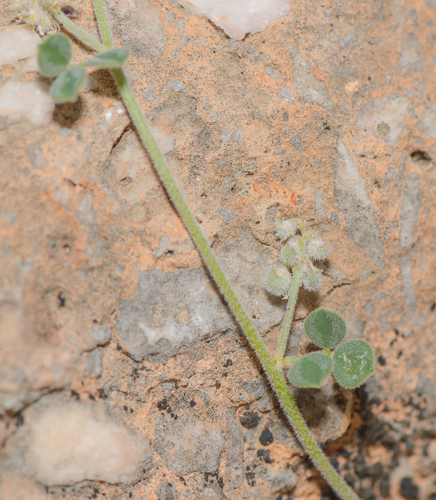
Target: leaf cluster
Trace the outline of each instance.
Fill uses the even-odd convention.
[[[54,102],[59,103],[76,102],[80,90],[86,79],[87,74],[86,67],[92,67],[106,69],[117,69],[122,68],[129,55],[129,49],[125,48],[113,48],[95,55],[83,62],[78,64],[70,64],[72,56],[72,48],[70,40],[64,34],[56,34],[49,37],[40,44],[38,48],[38,62],[41,74],[46,77],[55,78],[50,88],[50,95]]]
[[[306,319],[304,326],[307,335],[314,344],[323,349],[323,351],[313,352],[296,360],[288,371],[288,378],[291,383],[299,387],[314,388],[319,388],[332,371],[338,384],[347,389],[356,388],[374,373],[375,365],[375,359],[373,349],[368,342],[361,340],[350,340],[340,345],[346,334],[346,325],[343,319],[339,314],[324,308],[319,308],[311,313]]]

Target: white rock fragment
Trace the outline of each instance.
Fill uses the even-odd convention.
[[[38,45],[41,40],[31,27],[27,25],[13,25],[7,27],[0,32],[0,66],[7,64],[14,64],[20,60],[28,58],[36,54]]]
[[[401,210],[400,223],[400,248],[407,248],[411,246],[413,242],[413,236],[415,225],[417,221],[423,197],[423,193],[420,187],[420,175],[413,172],[409,172],[406,177]]]
[[[397,94],[389,94],[387,97],[373,100],[359,108],[356,120],[356,126],[365,131],[386,142],[391,149],[396,145],[406,127],[405,121],[405,117],[408,101],[404,96]]]
[[[105,344],[109,342],[111,338],[111,330],[107,327],[103,327],[92,331],[89,335],[92,340],[95,341],[96,344],[100,346]]]
[[[262,31],[273,21],[285,15],[290,12],[291,8],[289,0],[222,0],[218,2],[215,0],[188,0],[193,4],[215,24],[222,28],[229,37],[239,40],[243,39],[247,33],[254,33]]]
[[[281,99],[289,103],[295,101],[295,97],[294,93],[291,89],[284,87],[280,89],[279,94],[280,99]]]
[[[428,136],[434,140],[436,140],[436,103],[429,103],[425,108],[420,120],[417,125],[417,129]]]
[[[146,440],[135,435],[117,423],[104,416],[97,416],[89,407],[77,402],[70,402],[47,407],[34,417],[31,422],[28,450],[26,457],[27,466],[37,481],[47,486],[71,484],[86,480],[94,480],[112,483],[131,483],[139,479],[140,470],[151,468],[152,452]]]
[[[287,45],[292,63],[293,78],[293,82],[296,92],[300,97],[308,102],[322,107],[327,110],[332,111],[334,107],[330,97],[328,89],[324,81],[317,78],[314,74],[314,69],[311,63],[302,57],[295,47],[290,44]]]
[[[364,252],[367,257],[371,259],[376,266],[384,266],[384,249],[369,191],[357,165],[342,140],[338,140],[337,145],[338,154],[336,164],[334,192],[338,207],[344,215],[346,222],[348,234],[351,240]]]
[[[414,318],[416,307],[416,299],[413,276],[412,271],[412,264],[411,257],[408,256],[400,260],[399,264],[401,275],[402,285],[402,289],[404,296],[404,304],[406,308],[407,314],[410,320]]]
[[[28,119],[32,124],[37,126],[49,124],[55,105],[48,93],[48,88],[46,84],[35,82],[9,82],[0,88],[0,116],[5,116],[15,120],[22,118]]]

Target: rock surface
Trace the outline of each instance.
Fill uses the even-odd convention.
[[[281,249],[272,224],[278,214],[301,217],[333,247],[318,294],[301,291],[286,355],[305,354],[313,350],[304,333],[304,318],[319,305],[339,312],[347,322],[347,337],[371,341],[377,358],[376,375],[354,392],[341,391],[330,382],[321,390],[295,391],[295,398],[332,463],[362,497],[398,500],[418,488],[422,499],[436,495],[435,359],[436,189],[436,4],[434,0],[314,2],[310,0],[292,0],[291,9],[260,32],[234,40],[185,0],[109,0],[108,5],[116,43],[132,49],[126,71],[137,98],[196,218],[268,347],[276,349],[286,301],[270,298],[263,289],[264,274]],[[275,400],[259,365],[202,264],[201,259],[160,184],[107,72],[95,70],[76,103],[54,106],[47,94],[47,82],[37,74],[33,55],[22,54],[0,66],[0,347],[0,497],[38,500],[100,498],[232,500],[265,499],[319,500],[329,494],[325,483],[309,463]],[[11,31],[25,31],[34,40],[27,47],[33,54],[37,37],[18,24],[0,1],[0,40],[12,45]],[[74,21],[97,37],[91,0],[85,0],[73,15]],[[83,61],[89,54],[83,45],[74,45],[73,62]],[[69,456],[57,445],[69,442]]]

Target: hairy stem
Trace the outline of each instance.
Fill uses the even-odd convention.
[[[146,120],[122,70],[112,70],[111,72],[125,105],[146,149],[150,156],[157,172],[173,204],[182,219],[202,257],[205,264],[239,323],[249,342],[258,357],[263,368],[291,425],[304,448],[329,484],[342,500],[360,500],[336,472],[316,442],[301,415],[290,393],[281,368],[276,365],[268,349],[239,300],[221,268],[203,233],[182,194],[175,179],[172,174],[165,159],[152,135]],[[93,0],[98,25],[105,45],[101,44],[88,35],[83,38],[82,30],[57,10],[52,12],[53,17],[63,24],[75,35],[97,51],[101,52],[112,46],[113,42],[109,24],[104,6],[103,0]]]
[[[76,37],[93,49],[98,52],[102,52],[108,49],[107,47],[94,38],[88,33],[77,25],[72,21],[60,10],[54,9],[46,4],[45,8],[55,19],[72,33]]]
[[[98,26],[100,35],[104,44],[109,48],[113,46],[114,42],[110,25],[107,14],[105,5],[104,0],[92,0],[94,11]]]
[[[284,357],[288,341],[290,330],[292,323],[296,304],[301,284],[303,264],[300,264],[293,269],[292,284],[290,290],[287,305],[285,316],[283,321],[281,337],[278,346],[277,352],[274,358],[276,362],[281,362]]]

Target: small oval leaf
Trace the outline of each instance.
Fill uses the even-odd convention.
[[[60,74],[53,83],[50,89],[50,95],[56,103],[76,102],[80,88],[86,79],[86,70],[81,66],[74,66]]]
[[[332,358],[324,353],[318,352],[313,352],[296,361],[291,367],[288,373],[288,379],[294,386],[309,388],[319,388],[331,372],[333,367]]]
[[[92,57],[86,61],[86,66],[90,66],[108,69],[113,69],[122,68],[128,57],[130,52],[128,48],[113,48],[98,54]]]
[[[57,76],[65,70],[71,59],[72,51],[70,40],[64,34],[56,34],[49,37],[38,46],[38,61],[41,74],[47,77],[53,77]]]
[[[346,324],[340,315],[327,309],[320,308],[310,313],[306,319],[304,325],[306,333],[312,342],[319,347],[333,349],[344,339],[346,332]]]
[[[345,388],[350,389],[356,388],[374,373],[375,369],[375,359],[373,350],[371,346],[368,342],[361,340],[350,340],[339,346],[335,351],[333,355],[333,373],[335,378],[340,385]]]

